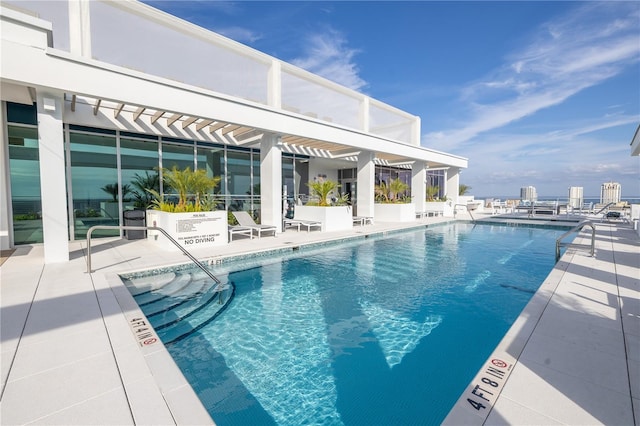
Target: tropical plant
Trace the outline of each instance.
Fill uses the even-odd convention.
[[[472,189],[473,188],[464,184],[460,184],[459,187],[459,194],[460,196],[465,195],[468,191]]]
[[[192,171],[190,167],[180,170],[175,166],[170,170],[162,168],[163,182],[178,194],[178,202],[166,201],[162,195],[155,190],[147,189],[147,191],[153,195],[154,199],[152,205],[154,209],[171,212],[196,212],[203,211],[203,205],[207,205],[212,206],[207,196],[209,192],[214,190],[219,183],[221,178],[207,176],[206,171],[202,169]]]
[[[119,191],[118,186],[118,182],[112,184],[108,184],[102,187],[101,189],[112,196],[112,201],[117,203],[118,199],[118,195]],[[123,200],[131,192],[131,188],[129,184],[122,185]]]
[[[426,191],[426,200],[431,202],[436,201],[437,201],[437,196],[439,192],[439,186],[427,186]]]
[[[339,183],[335,181],[329,180],[320,179],[306,184],[310,188],[311,196],[318,197],[317,206],[329,206],[332,204],[328,199],[329,195],[339,187]],[[311,202],[307,205],[312,205],[316,203]]]
[[[374,188],[375,200],[381,203],[407,203],[411,201],[411,197],[405,193],[410,189],[409,185],[398,178],[397,178],[390,181],[388,185],[384,182],[382,182]]]
[[[156,193],[160,193],[160,178],[157,172],[151,174],[147,171],[145,171],[145,175],[135,174],[130,186],[134,188],[132,192],[135,199],[134,204],[135,207],[145,209],[152,205],[154,198],[153,193],[148,190],[152,190]],[[165,191],[169,190],[165,187]]]

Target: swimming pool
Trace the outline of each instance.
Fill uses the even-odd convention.
[[[205,275],[193,270],[168,272],[152,277],[131,277],[124,280],[217,425],[276,424],[288,425],[309,424],[343,425],[380,424],[439,424],[555,264],[555,239],[567,229],[538,229],[458,223],[310,250],[300,250],[289,254],[227,263],[214,269],[227,286],[221,297],[205,284]]]

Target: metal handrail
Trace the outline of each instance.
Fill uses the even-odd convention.
[[[615,202],[611,202],[609,203],[603,207],[598,211],[595,213],[593,214],[597,215],[599,214],[610,207],[611,206],[616,204]]]
[[[89,228],[87,232],[87,273],[92,273],[91,264],[91,235],[93,231],[97,229],[128,230],[155,230],[160,232],[177,247],[197,266],[204,272],[217,284],[221,284],[221,281],[211,273],[209,269],[192,255],[174,239],[162,228],[153,226],[132,226],[122,225],[124,226],[116,225],[96,225]]]
[[[462,206],[466,208],[467,212],[470,216],[473,222],[475,222],[475,220],[472,214],[467,205],[468,204],[455,204],[454,207],[454,217],[456,213],[456,211],[455,207],[460,206]]]
[[[595,252],[595,239],[596,229],[594,224],[590,221],[583,221],[566,232],[556,239],[556,263],[560,257],[560,252],[561,240],[572,233],[581,231],[584,226],[590,226],[592,229],[591,243],[590,256],[593,257]]]

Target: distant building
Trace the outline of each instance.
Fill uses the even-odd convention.
[[[573,208],[578,209],[582,207],[584,199],[583,194],[583,187],[569,187],[569,206]]]
[[[537,192],[535,187],[533,186],[528,186],[526,187],[522,187],[520,191],[520,197],[521,201],[528,201],[533,202],[537,201]]]
[[[609,182],[601,184],[601,192],[600,203],[603,204],[616,203],[620,202],[621,198],[621,185],[616,182]]]

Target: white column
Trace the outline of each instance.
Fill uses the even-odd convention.
[[[268,74],[268,85],[267,89],[268,105],[278,109],[282,108],[282,76],[281,63],[274,59],[271,64]]]
[[[282,187],[282,155],[280,145],[280,138],[273,134],[266,133],[261,140],[260,149],[260,179],[261,201],[261,220],[263,224],[277,226],[277,232],[282,232],[282,212],[283,208]]]
[[[358,155],[357,170],[357,216],[374,217],[374,212],[375,171],[374,154],[375,153],[367,151],[363,151]]]
[[[412,203],[414,204],[416,212],[425,212],[426,190],[426,163],[422,161],[415,161],[412,166],[412,174],[411,189]]]
[[[456,167],[449,167],[445,172],[445,177],[446,181],[445,188],[445,195],[448,200],[450,200],[453,206],[458,203],[459,191],[459,175],[460,169]]]
[[[70,52],[74,54],[88,58],[92,58],[91,45],[90,18],[90,0],[68,0],[69,24]]]
[[[6,131],[7,122],[6,119],[6,103],[2,101],[1,105],[0,136],[0,249],[5,250],[10,249],[12,245],[11,234],[12,223],[9,216],[11,199],[10,176],[9,165],[8,138]]]
[[[63,95],[43,92],[37,92],[37,107],[39,158],[42,204],[42,214],[45,263],[65,262],[69,260],[68,227],[66,195],[65,166],[64,137],[62,115],[64,102]]]

